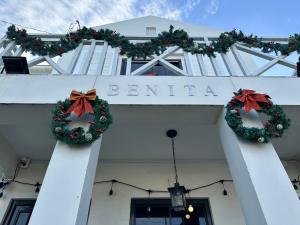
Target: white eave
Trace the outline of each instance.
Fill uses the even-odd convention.
[[[119,33],[125,36],[132,37],[146,37],[146,27],[155,27],[157,35],[163,31],[168,31],[171,24],[177,29],[183,29],[192,37],[206,36],[207,37],[216,37],[220,35],[223,31],[222,30],[214,29],[203,26],[190,24],[179,21],[153,16],[144,16],[146,17],[141,17],[123,21],[93,27],[91,28],[98,29],[105,28],[117,31]]]

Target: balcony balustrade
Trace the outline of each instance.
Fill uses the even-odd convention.
[[[205,55],[188,53],[176,46],[170,47],[159,56],[153,55],[145,60],[128,58],[127,56],[119,54],[119,49],[110,47],[105,41],[91,40],[84,40],[75,50],[65,53],[61,56],[52,57],[48,56],[34,56],[24,51],[20,46],[4,37],[0,41],[0,58],[3,56],[27,56],[30,75],[44,74],[49,75],[113,75],[136,76],[140,75],[163,76],[263,76],[296,76],[296,63],[298,58],[296,53],[292,56],[268,54],[262,52],[258,49],[248,47],[241,43],[237,43],[231,46],[229,50],[226,54],[220,53],[216,53],[216,57],[209,57]],[[44,41],[59,41],[63,35],[40,35],[32,34],[30,36],[39,37]],[[217,40],[217,37],[194,37],[195,42],[208,44],[213,41]],[[263,38],[262,40],[267,42],[270,41],[282,43],[287,43],[289,38]],[[133,43],[143,42],[148,40],[152,37],[127,37]],[[3,64],[2,59],[0,59],[0,69],[2,70]],[[279,65],[280,69],[274,70]]]

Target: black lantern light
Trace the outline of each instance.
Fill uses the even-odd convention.
[[[173,158],[175,177],[175,181],[174,187],[167,188],[170,194],[171,200],[171,204],[174,211],[182,211],[186,210],[186,196],[187,191],[184,186],[181,186],[178,181],[177,169],[176,164],[175,150],[174,143],[174,139],[177,135],[177,131],[175,130],[168,130],[166,134],[172,141],[172,146]]]

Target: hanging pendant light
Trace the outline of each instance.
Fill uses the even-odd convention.
[[[175,178],[175,182],[174,187],[172,187],[168,188],[169,193],[170,193],[172,209],[177,212],[178,211],[182,211],[186,210],[186,195],[187,191],[184,186],[181,186],[178,181],[177,169],[176,164],[175,150],[174,143],[174,139],[177,135],[177,131],[175,130],[168,130],[166,133],[166,134],[170,139],[171,137],[172,142],[173,162],[174,166]]]

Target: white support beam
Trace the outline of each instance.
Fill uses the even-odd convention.
[[[278,63],[279,60],[284,58],[287,56],[282,55],[280,56],[276,58],[275,58],[265,65],[259,68],[250,75],[253,76],[258,76],[265,72],[266,71],[271,68]]]
[[[238,64],[239,65],[242,72],[244,76],[246,76],[250,75],[250,71],[246,63],[238,51],[237,46],[236,48],[235,44],[231,46],[231,50]]]
[[[31,67],[36,65],[40,63],[45,61],[45,57],[44,56],[40,56],[28,62],[28,67]]]
[[[249,48],[240,44],[235,44],[236,48],[242,51],[253,55],[270,61],[276,58],[277,58],[277,56],[273,56],[266,53],[264,53],[260,51],[255,50],[251,48]],[[284,59],[285,57],[281,59],[279,59],[277,63],[288,67],[293,69],[297,69],[297,68],[296,64]]]
[[[48,62],[50,66],[60,74],[66,74],[66,71],[65,71],[56,63],[48,56],[46,56],[44,57],[47,62]]]
[[[232,76],[237,76],[237,73],[230,60],[227,54],[221,53],[221,56],[228,71],[231,77]]]
[[[190,76],[193,76],[195,73],[193,71],[191,62],[190,57],[191,57],[191,53],[185,52],[184,53],[184,58],[187,70],[187,74]]]
[[[17,49],[14,54],[14,56],[21,56],[25,50],[21,47],[17,48]]]
[[[6,38],[7,38],[6,35],[4,36],[0,39],[0,48],[2,48],[4,46]]]
[[[212,57],[209,57],[211,63],[216,76],[221,76],[222,75],[220,69],[218,68],[220,68],[217,61],[216,62],[216,58]]]
[[[133,76],[140,75],[142,74],[150,68],[157,64],[158,60],[159,59],[155,58],[154,59],[148,62],[142,66],[131,73]]]
[[[222,144],[238,197],[240,201],[247,225],[299,225],[300,206],[299,199],[283,166],[271,142],[267,144],[251,143],[238,138],[228,125],[224,118],[225,116],[225,109],[223,109],[218,122],[219,130]],[[261,126],[260,120],[256,112],[248,114],[244,119],[245,126]]]
[[[0,54],[0,67],[3,63],[2,58],[2,56],[10,56],[12,55],[12,51],[15,47],[16,45],[14,41],[10,42],[9,42],[2,52]]]
[[[180,60],[182,66],[182,70],[186,73],[187,73],[187,68],[186,68],[184,56],[182,56],[181,55]]]
[[[96,75],[101,75],[102,73],[103,68],[105,60],[105,58],[107,51],[108,47],[108,43],[106,42],[104,42],[103,47],[100,58],[99,59],[99,63],[96,70]]]
[[[130,76],[131,74],[131,69],[132,59],[130,56],[128,59],[127,57],[126,70],[126,76]]]
[[[146,71],[150,68],[158,63],[158,61],[167,57],[171,54],[179,49],[178,45],[173,47],[171,47],[161,54],[162,55],[157,56],[153,56],[153,59],[136,70],[132,72],[132,75],[139,75]]]
[[[189,75],[182,70],[168,62],[164,59],[161,59],[159,60],[161,64],[171,71],[180,76],[187,76]]]
[[[83,45],[81,42],[78,47],[75,50],[72,56],[72,58],[68,66],[66,73],[68,74],[72,74],[76,64],[78,60],[80,54],[83,47]]]
[[[113,48],[113,57],[112,61],[111,74],[112,75],[114,76],[117,75],[118,57],[119,59],[119,48],[115,47],[117,48]]]
[[[202,76],[206,76],[208,75],[205,64],[203,59],[203,55],[199,54],[196,55],[197,59],[197,60],[199,64],[200,70],[202,74]]]
[[[58,141],[56,145],[44,178],[42,186],[29,222],[29,225],[86,225],[87,223],[88,212],[98,160],[100,150],[101,140],[100,138],[91,145],[87,145],[80,147],[74,147]]]
[[[211,63],[216,76],[221,76],[222,74],[221,75],[221,70],[219,65],[215,57],[209,57]],[[206,45],[210,45],[210,42],[208,38],[206,37],[204,37],[204,40]]]
[[[117,76],[121,75],[121,70],[123,59],[125,59],[125,57],[119,55],[118,58],[117,66],[116,75],[119,75]]]
[[[80,72],[80,74],[85,75],[87,74],[90,63],[96,46],[96,40],[93,39],[90,44],[89,49],[84,60],[84,62]]]

